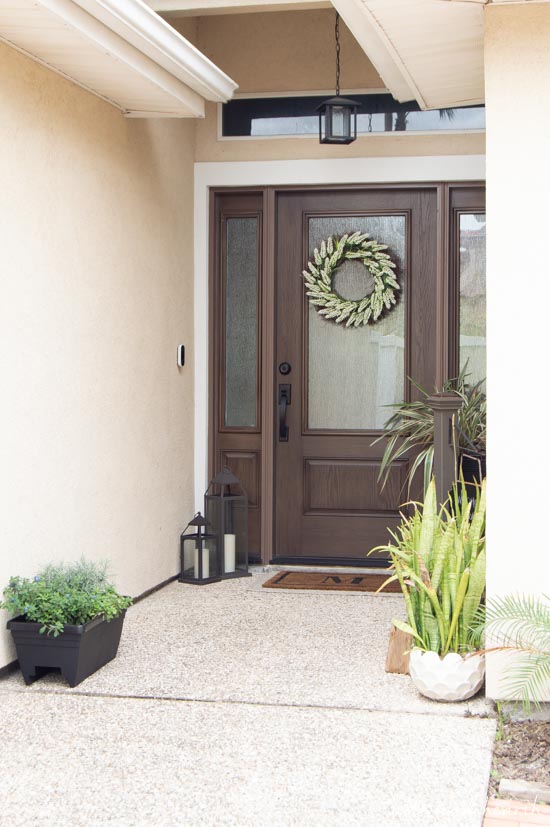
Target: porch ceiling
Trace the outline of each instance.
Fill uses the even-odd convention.
[[[222,101],[231,97],[237,85],[141,0],[5,0],[0,5],[0,39],[121,109],[126,115],[136,117],[200,117],[204,115],[204,99]]]
[[[401,102],[415,99],[425,109],[477,104],[484,102],[483,35],[484,5],[491,0],[331,0],[333,4],[395,98]],[[262,11],[313,9],[329,5],[325,0],[146,0],[152,8],[168,17],[191,15],[197,16]]]

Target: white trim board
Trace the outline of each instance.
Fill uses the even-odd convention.
[[[195,162],[194,189],[194,360],[195,422],[194,431],[195,457],[194,462],[195,510],[203,509],[203,496],[208,480],[208,303],[209,191],[211,187],[279,186],[290,185],[300,186],[332,184],[411,183],[417,182],[485,180],[485,155],[455,155],[451,156],[428,156],[246,162]]]

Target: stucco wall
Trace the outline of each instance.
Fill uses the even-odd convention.
[[[550,570],[546,517],[548,512],[548,466],[546,445],[546,402],[549,305],[547,192],[550,185],[548,150],[550,143],[550,112],[546,104],[550,85],[550,5],[533,4],[486,7],[485,52],[487,127],[487,174],[488,388],[489,410],[488,433],[489,476],[488,597],[513,593],[548,593]],[[495,699],[504,694],[499,681],[504,661],[493,656],[489,659],[487,691]]]
[[[239,84],[239,93],[333,92],[335,77],[334,12],[330,10],[300,11],[208,16],[198,19],[196,32],[191,31],[187,19],[171,19],[170,23],[192,39],[199,48]],[[400,134],[360,137],[352,144],[344,147],[320,145],[317,137],[218,140],[218,106],[210,102],[207,106],[205,119],[197,122],[196,161],[284,160],[309,158],[368,157],[465,154],[483,154],[484,134],[426,135]],[[341,20],[341,85],[343,90],[384,88],[383,82],[346,26]]]
[[[125,119],[116,109],[0,43],[0,236],[0,304],[2,403],[0,410],[0,586],[13,574],[32,575],[43,563],[80,557],[109,558],[121,591],[136,595],[178,572],[178,535],[193,511],[193,337],[192,238],[194,121],[138,121]],[[15,657],[5,628],[5,613],[0,613],[0,667]],[[177,343],[187,345],[187,366],[179,371],[176,362]]]

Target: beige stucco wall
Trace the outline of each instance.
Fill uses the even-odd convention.
[[[550,142],[550,112],[547,102],[550,79],[550,5],[531,3],[527,5],[489,6],[486,11],[485,72],[487,119],[487,161],[488,397],[490,402],[488,429],[489,480],[488,597],[513,593],[549,593],[550,566],[546,521],[548,510],[548,466],[546,444],[546,395],[550,282],[548,276],[548,222],[546,197],[550,184],[548,149]],[[495,699],[504,693],[499,682],[503,661],[491,656],[488,666],[487,693]],[[523,436],[518,446],[520,428]]]
[[[129,121],[110,106],[6,46],[0,44],[0,304],[2,405],[0,409],[0,586],[13,574],[32,575],[43,563],[80,557],[109,558],[121,591],[136,595],[178,572],[178,538],[193,509],[193,333],[192,238],[194,121]],[[15,657],[5,628],[5,613],[0,613],[0,667]],[[187,345],[187,366],[179,371],[176,362],[177,343]]]
[[[302,11],[210,16],[198,18],[196,32],[192,32],[186,19],[171,19],[170,23],[191,38],[202,51],[239,84],[239,93],[333,92],[335,77],[334,14],[332,10]],[[207,106],[205,119],[197,122],[196,161],[244,161],[330,158],[470,154],[483,154],[485,145],[482,134],[365,136],[345,147],[320,145],[317,137],[218,140],[218,106],[210,102]],[[341,85],[343,90],[366,90],[383,88],[384,84],[345,24],[341,20]]]

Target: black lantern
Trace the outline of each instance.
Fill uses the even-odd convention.
[[[248,576],[248,503],[246,494],[239,479],[225,466],[223,470],[212,480],[205,494],[205,513],[212,532],[217,536],[220,564],[220,575],[223,579]]]
[[[339,28],[339,15],[336,11],[335,35],[336,47],[336,96],[326,100],[316,109],[319,113],[319,137],[320,143],[329,144],[349,144],[357,138],[357,112],[359,104],[355,101],[340,96],[340,51]]]
[[[198,512],[187,526],[196,528],[195,532],[186,534],[185,530],[180,536],[180,571],[179,582],[202,585],[220,581],[220,564],[217,538],[215,534],[206,532],[207,520]]]

